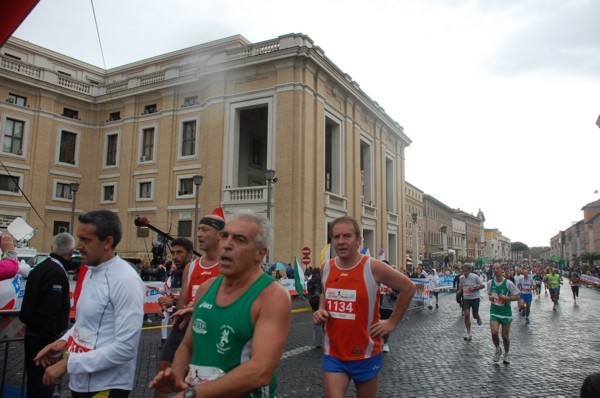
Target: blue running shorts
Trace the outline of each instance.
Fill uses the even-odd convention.
[[[383,359],[382,353],[380,353],[375,356],[367,359],[344,361],[328,355],[323,355],[322,365],[325,372],[334,373],[346,373],[355,382],[359,383],[368,381],[377,376],[382,367]]]
[[[521,293],[520,296],[520,300],[522,300],[526,303],[531,303],[533,298],[533,295],[531,294],[527,294]]]

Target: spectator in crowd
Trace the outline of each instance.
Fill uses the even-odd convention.
[[[438,300],[439,292],[439,277],[437,272],[434,267],[431,272],[428,276],[429,284],[429,303],[428,308],[431,310],[433,307],[433,303],[435,300],[435,309],[439,308]]]
[[[317,311],[319,307],[319,303],[322,292],[322,287],[321,272],[320,268],[315,268],[311,270],[311,276],[307,283],[308,300],[313,312]],[[315,348],[321,348],[323,341],[323,325],[313,324],[313,339]]]
[[[12,237],[9,234],[5,233],[0,237],[0,248],[2,251],[2,258],[0,261],[0,281],[12,278],[16,275],[19,270],[18,262],[17,258],[17,254],[14,250],[14,242]]]
[[[389,319],[392,313],[395,308],[398,297],[398,292],[392,289],[384,284],[380,284],[381,293],[380,296],[380,319],[385,320]],[[386,353],[390,351],[389,342],[389,333],[383,337],[382,352]],[[391,265],[385,260],[383,260],[384,263]]]
[[[62,336],[68,328],[70,308],[70,300],[69,281],[66,272],[69,268],[75,245],[74,237],[67,233],[60,233],[54,237],[49,257],[34,268],[33,272],[29,275],[20,313],[18,318],[27,326],[24,339],[25,355],[25,364],[27,375],[27,397],[52,397],[53,388],[42,384],[45,368],[36,366],[33,359],[39,351]]]

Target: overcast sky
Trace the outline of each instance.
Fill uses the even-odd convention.
[[[306,1],[244,0],[94,0],[94,4],[104,55],[103,62],[90,0],[42,0],[15,33],[17,37],[92,64],[109,68],[237,34],[255,43],[289,33],[306,33],[336,65],[349,75],[403,127],[413,143],[406,151],[406,180],[451,207],[476,214],[480,207],[486,216],[485,228],[499,228],[507,238],[533,246],[548,246],[551,237],[583,217],[582,206],[600,198],[594,191],[600,188],[600,129],[594,124],[600,113],[600,0],[488,0],[474,1],[334,0]]]

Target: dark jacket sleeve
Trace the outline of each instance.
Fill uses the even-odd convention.
[[[69,289],[68,278],[61,269],[56,267],[47,273],[47,277],[41,281],[40,288],[38,319],[38,324],[39,332],[49,336],[55,334],[65,328],[65,300],[68,300],[69,294]],[[67,313],[67,323],[68,321],[68,311]]]
[[[25,289],[25,294],[22,305],[20,318],[27,326],[28,330],[54,339],[58,334],[62,332],[67,328],[70,308],[69,285],[67,276],[63,269],[51,262],[53,260],[47,259],[36,267],[30,274]]]

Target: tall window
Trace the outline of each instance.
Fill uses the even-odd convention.
[[[182,157],[195,155],[196,131],[196,121],[195,120],[191,121],[187,121],[183,122],[182,130],[181,149],[180,153]]]
[[[13,193],[18,193],[19,191],[18,187],[20,178],[17,176],[12,175],[12,176],[1,174],[0,177],[0,191],[3,191]]]
[[[392,158],[386,157],[386,166],[385,164],[386,172],[386,202],[387,212],[394,213],[396,212],[395,189],[395,175],[394,162]]]
[[[23,146],[24,122],[7,117],[5,125],[5,129],[3,143],[3,152],[18,155],[23,155]]]
[[[342,194],[342,145],[341,124],[327,117],[325,123],[325,191],[340,195]]]
[[[193,195],[194,191],[193,179],[191,178],[181,178],[179,181],[179,185],[178,196]]]
[[[118,138],[118,134],[111,134],[107,136],[106,151],[106,166],[115,166],[117,163],[117,150]]]
[[[139,191],[138,199],[150,199],[152,196],[152,182],[150,181],[142,181],[144,182],[139,182],[139,188],[138,193]]]
[[[71,185],[72,184],[68,183],[57,182],[56,184],[55,195],[56,198],[67,199],[71,199]]]
[[[115,193],[115,188],[116,188],[114,184],[110,184],[112,185],[103,185],[102,190],[102,201],[105,202],[113,202],[116,200]]]
[[[141,156],[140,161],[143,162],[152,161],[154,152],[154,140],[155,128],[147,128],[142,130],[142,141]]]
[[[362,190],[363,202],[364,204],[373,205],[374,200],[373,195],[372,177],[373,171],[373,166],[371,158],[371,147],[369,143],[361,140],[360,147],[360,162],[362,182]]]
[[[60,145],[59,150],[59,162],[62,163],[75,164],[76,142],[78,134],[66,131],[61,131]]]

